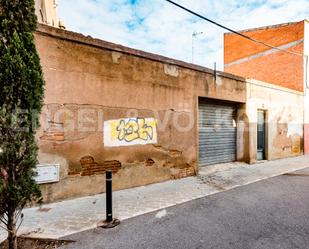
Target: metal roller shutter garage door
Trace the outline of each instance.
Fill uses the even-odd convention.
[[[236,105],[230,104],[225,103],[215,102],[211,100],[200,100],[199,103],[199,164],[201,167],[213,164],[231,162],[236,161],[236,114]]]

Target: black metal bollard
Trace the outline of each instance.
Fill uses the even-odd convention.
[[[106,171],[106,222],[112,222],[113,220],[112,203],[112,171]]]
[[[102,224],[98,225],[103,228],[112,228],[120,224],[120,221],[117,219],[113,219],[112,200],[112,171],[106,171],[106,219]]]

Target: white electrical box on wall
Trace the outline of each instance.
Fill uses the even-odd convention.
[[[59,164],[40,164],[39,166],[38,164],[36,170],[38,174],[35,178],[36,182],[39,184],[50,183],[59,182],[60,178],[60,172],[59,174],[60,166]]]

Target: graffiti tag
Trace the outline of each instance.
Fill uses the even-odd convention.
[[[145,141],[150,140],[152,140],[153,136],[153,127],[149,126],[146,122],[144,118],[139,118],[135,119],[129,119],[128,121],[124,120],[120,120],[120,124],[117,128],[118,133],[119,131],[118,138],[120,141],[124,140],[128,142],[135,141],[133,140],[141,139]]]
[[[157,143],[157,121],[153,118],[128,118],[124,119],[104,121],[104,145],[108,147],[127,146],[134,145],[138,145],[153,144]]]

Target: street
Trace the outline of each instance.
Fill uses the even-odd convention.
[[[155,249],[180,248],[216,248],[220,249],[229,248],[245,249],[250,248],[284,249],[309,248],[309,216],[308,212],[309,202],[309,168],[296,172],[296,175],[284,175],[272,178],[192,201],[156,212],[151,213],[123,221],[117,228],[106,230],[100,228],[66,237],[77,242],[62,248],[73,249],[120,248],[151,248]]]

